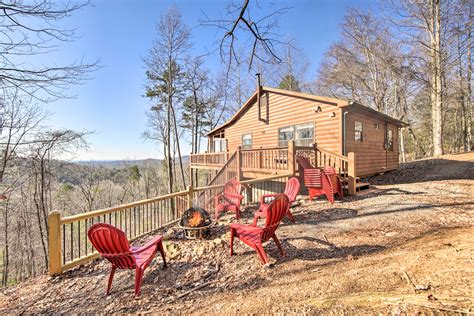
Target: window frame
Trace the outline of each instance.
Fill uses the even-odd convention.
[[[354,123],[354,141],[357,142],[363,142],[363,123],[364,122],[355,120]],[[357,124],[359,123],[360,125],[360,130],[357,129]]]
[[[241,148],[245,150],[249,150],[253,148],[253,137],[252,133],[245,133],[241,135]],[[246,136],[250,136],[250,143],[249,145],[245,145],[244,142],[244,137]]]
[[[302,141],[308,141],[313,142],[314,140],[314,133],[315,125],[314,121],[310,121],[310,122],[303,123],[290,125],[278,128],[278,147],[286,147],[288,146],[288,142],[291,140],[295,141],[295,144],[299,146],[306,146],[304,145],[306,144],[301,144]],[[305,138],[297,139],[298,132],[298,127],[303,127],[305,126],[311,126],[312,128],[312,136],[309,138]],[[291,129],[292,137],[286,140],[281,140],[280,137],[281,131],[285,129]]]

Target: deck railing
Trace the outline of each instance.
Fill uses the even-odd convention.
[[[288,165],[289,161],[288,156],[288,147],[276,147],[274,148],[257,149],[245,150],[241,150],[242,160],[242,169],[245,171],[264,171],[277,172],[283,170],[288,170]]]
[[[326,166],[332,166],[337,172],[347,184],[348,193],[352,195],[356,193],[356,172],[355,155],[352,151],[347,156],[343,156],[324,149],[319,147],[315,143],[311,146],[299,146],[295,147],[295,156],[304,156],[310,161],[312,165],[318,168],[322,168]]]
[[[279,147],[243,150],[239,146],[236,152],[237,179],[241,179],[242,175],[250,177],[268,174],[290,173],[294,175],[297,171],[296,156],[304,156],[308,158],[315,167],[321,167],[330,166],[334,167],[348,185],[348,190],[349,194],[355,194],[356,180],[356,173],[355,154],[351,152],[346,156],[340,155],[319,147],[315,143],[311,146],[295,146],[294,141],[288,141],[288,147]],[[217,162],[224,157],[224,153],[216,153],[212,154],[207,153],[203,154],[191,154],[191,168],[207,167],[209,166],[222,168],[225,164],[226,160],[219,164]],[[209,158],[217,155],[222,158]],[[212,159],[213,164],[209,163]]]
[[[110,208],[63,217],[58,211],[50,212],[48,219],[49,245],[49,275],[55,275],[60,274],[66,270],[88,262],[99,256],[88,239],[87,232],[92,225],[99,222],[111,224],[123,230],[130,240],[137,238],[153,231],[173,224],[179,221],[184,211],[191,206],[200,206],[209,205],[214,196],[222,190],[223,185],[194,188],[190,186],[187,190],[145,200],[139,201]],[[245,188],[244,197],[244,204],[257,203],[261,195],[276,192],[282,192],[287,179],[290,175],[284,174],[264,178],[241,181]],[[212,209],[207,210],[212,213]],[[203,195],[205,199],[201,200]]]
[[[221,166],[225,164],[230,156],[228,152],[218,152],[214,153],[209,153],[191,154],[190,157],[190,163],[193,164],[198,164],[200,165],[213,167],[214,166]]]

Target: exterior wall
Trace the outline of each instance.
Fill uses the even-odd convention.
[[[240,118],[234,123],[225,129],[225,137],[227,141],[229,151],[234,152],[242,143],[242,134],[252,133],[252,149],[278,147],[278,129],[286,126],[313,122],[315,126],[314,136],[318,146],[326,149],[338,154],[342,154],[342,132],[341,109],[332,104],[290,96],[273,92],[267,92],[269,97],[268,116],[268,122],[263,122],[258,120],[258,109],[257,102],[254,102]],[[320,106],[322,111],[318,113],[315,112],[315,106]],[[265,117],[266,112],[262,105],[262,117]],[[334,117],[330,117],[332,112],[336,113]]]
[[[393,151],[388,151],[384,149],[385,137],[385,121],[379,117],[360,111],[354,111],[352,108],[346,116],[346,153],[353,152],[356,154],[356,172],[358,176],[365,176],[387,171],[397,169],[399,165],[398,127],[392,124],[387,123],[387,128],[392,130],[393,140]],[[354,141],[354,131],[355,121],[362,122],[363,128],[363,142]],[[379,125],[379,129],[374,128],[377,122]]]

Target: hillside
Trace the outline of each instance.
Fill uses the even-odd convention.
[[[252,313],[273,312],[296,313],[306,312],[374,314],[473,312],[473,277],[471,257],[474,250],[472,218],[473,214],[474,155],[470,153],[412,162],[393,172],[370,179],[373,189],[366,194],[350,197],[331,205],[325,199],[309,202],[302,200],[292,211],[296,219],[296,225],[285,221],[277,232],[287,255],[282,259],[272,241],[265,246],[273,264],[270,268],[262,267],[253,251],[238,242],[235,248],[237,255],[230,258],[228,244],[228,224],[234,217],[230,214],[213,231],[213,240],[185,241],[178,229],[169,229],[165,231],[169,260],[169,269],[163,269],[161,260],[155,260],[145,274],[141,298],[133,298],[133,271],[119,271],[116,275],[110,297],[104,295],[110,264],[100,259],[54,278],[43,275],[2,290],[0,301],[0,313],[146,313]],[[244,221],[250,221],[255,207],[249,207],[243,213]],[[142,244],[147,237],[137,242]]]

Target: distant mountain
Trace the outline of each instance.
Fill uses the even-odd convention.
[[[164,161],[161,159],[147,158],[149,159],[133,160],[94,160],[74,161],[73,163],[90,166],[110,168],[118,168],[136,165],[139,167],[144,166],[160,165]],[[189,156],[183,156],[183,163],[187,163],[189,159]],[[178,163],[178,160],[175,161]]]

